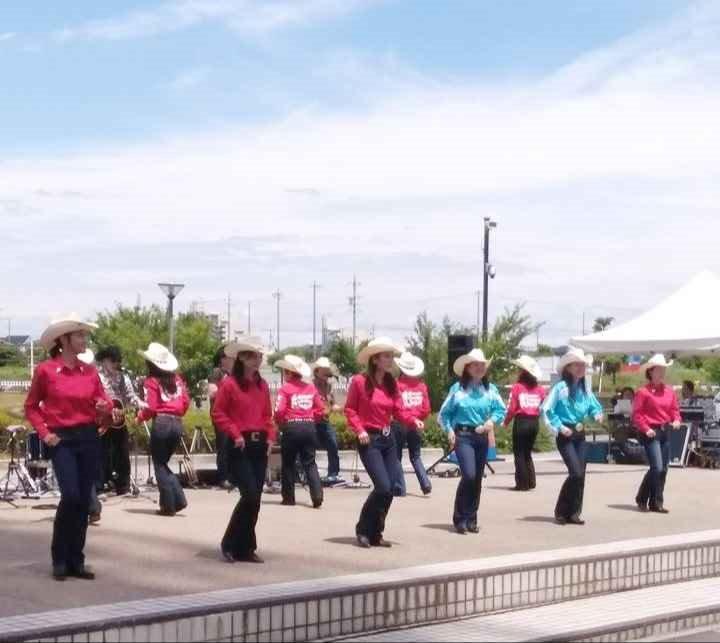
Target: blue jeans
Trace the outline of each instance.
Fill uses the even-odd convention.
[[[586,443],[584,433],[573,431],[572,436],[568,437],[558,434],[556,441],[557,447],[568,470],[568,476],[561,489],[555,510],[555,517],[569,519],[574,516],[581,516],[583,503],[585,482],[586,462]]]
[[[84,549],[86,539],[91,493],[100,472],[101,448],[96,426],[85,426],[57,430],[56,434],[60,437],[60,443],[49,451],[61,495],[54,523],[52,546],[52,561],[54,566],[66,566],[72,570],[78,570],[85,564]]]
[[[228,481],[228,463],[230,447],[230,437],[216,426],[214,426],[215,434],[216,461],[217,473],[216,483],[219,485]]]
[[[153,421],[150,444],[151,455],[155,471],[159,494],[159,503],[161,511],[171,513],[178,512],[187,507],[187,501],[178,477],[172,472],[168,464],[180,443],[183,433],[183,426],[180,418],[160,415]]]
[[[485,466],[487,462],[489,443],[487,434],[480,435],[473,432],[456,431],[456,441],[455,450],[461,473],[461,478],[457,490],[454,508],[453,523],[458,528],[476,527],[478,523],[478,512]]]
[[[384,531],[386,518],[393,500],[393,490],[402,475],[394,438],[392,434],[386,435],[377,432],[369,433],[371,442],[367,445],[359,445],[359,456],[374,485],[373,490],[368,497],[363,507],[356,528],[356,534],[366,536],[373,545],[380,540]]]
[[[662,508],[664,504],[664,491],[669,465],[671,453],[669,430],[662,428],[655,428],[656,433],[655,437],[651,439],[646,436],[641,436],[641,441],[645,449],[650,466],[640,486],[636,499],[637,503],[645,506],[649,505],[650,509]]]
[[[398,423],[394,423],[392,427],[396,443],[396,447],[402,471],[403,450],[407,447],[412,465],[423,493],[428,494],[432,489],[432,485],[427,474],[421,457],[422,441],[422,435],[416,430],[407,428]],[[402,497],[406,495],[406,485],[404,473],[400,478],[399,484],[394,488],[394,495]]]
[[[328,477],[338,477],[340,473],[340,467],[339,452],[336,432],[334,427],[327,421],[316,423],[316,429],[319,447],[327,451],[328,465]]]

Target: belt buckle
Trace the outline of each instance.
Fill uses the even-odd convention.
[[[250,440],[254,442],[259,442],[260,440],[260,432],[251,432],[250,436]]]
[[[390,435],[391,431],[390,427],[386,427],[382,429],[382,434],[384,437],[388,437]]]

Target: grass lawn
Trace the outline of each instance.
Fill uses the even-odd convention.
[[[29,367],[25,366],[20,366],[12,365],[10,366],[0,366],[0,380],[10,380],[17,381],[15,380],[25,381],[30,379]]]

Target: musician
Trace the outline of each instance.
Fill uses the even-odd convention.
[[[226,354],[227,343],[217,351],[213,360],[214,368],[208,383],[208,395],[211,413],[220,384],[232,371],[235,360]],[[216,450],[217,484],[220,488],[227,489],[233,488],[228,479],[228,462],[231,445],[227,434],[214,425]]]
[[[126,412],[131,409],[138,410],[144,407],[145,403],[140,399],[135,390],[130,376],[122,367],[122,352],[117,346],[109,346],[100,350],[96,356],[100,378],[107,394],[113,401],[114,406],[121,411],[118,422],[113,424],[104,434],[101,439],[103,456],[103,475],[101,480],[104,487],[113,483],[117,495],[121,496],[129,493],[131,472],[130,461],[129,434],[126,422]]]
[[[264,563],[256,552],[258,547],[255,530],[260,510],[262,494],[269,456],[276,438],[276,430],[273,420],[269,387],[259,372],[265,350],[258,338],[247,338],[226,347],[226,354],[234,359],[232,374],[223,380],[216,395],[212,411],[212,420],[219,429],[228,435],[232,443],[229,458],[229,471],[241,494],[221,542],[221,552],[227,562]]]
[[[98,418],[104,423],[111,420],[112,404],[104,390],[94,366],[84,364],[77,359],[87,348],[88,336],[98,326],[81,320],[75,315],[64,319],[53,321],[41,336],[40,342],[49,352],[50,358],[36,368],[25,404],[26,417],[43,441],[50,449],[50,456],[61,495],[54,523],[52,546],[53,578],[63,582],[68,576],[89,580],[96,578],[94,572],[85,565],[84,550],[87,532],[91,490],[97,477],[100,460],[100,445],[98,435]]]
[[[181,418],[186,414],[190,404],[188,388],[182,377],[176,373],[179,365],[175,356],[164,346],[158,343],[151,343],[146,351],[138,351],[146,360],[148,375],[144,381],[145,397],[145,407],[141,409],[138,415],[138,422],[153,420],[150,440],[151,454],[160,495],[158,515],[172,517],[187,507],[187,501],[178,477],[171,471],[168,464],[183,436],[183,426]]]

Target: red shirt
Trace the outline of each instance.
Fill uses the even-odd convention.
[[[635,427],[645,435],[653,426],[682,421],[676,394],[672,387],[663,384],[658,387],[648,384],[636,392],[633,404],[632,420]]]
[[[147,421],[159,414],[171,415],[182,417],[186,414],[190,404],[190,399],[187,386],[181,376],[175,375],[176,389],[176,393],[168,393],[161,385],[159,380],[154,377],[150,377],[146,378],[144,384],[146,408],[141,409],[137,416],[140,421]]]
[[[541,406],[546,396],[546,391],[544,387],[538,386],[532,388],[521,382],[517,382],[512,387],[505,419],[504,425],[508,427],[516,415],[520,415],[532,417],[539,417],[541,413]]]
[[[99,423],[96,405],[99,401],[106,401],[111,409],[113,404],[105,391],[95,367],[78,362],[74,367],[68,367],[60,356],[40,363],[34,373],[32,384],[25,403],[25,416],[43,440],[51,431],[60,430],[80,425],[91,425]]]
[[[426,385],[422,380],[404,375],[401,375],[397,382],[402,402],[403,409],[415,419],[424,420],[430,415],[431,409],[428,390]],[[409,428],[416,429],[414,423],[410,423]]]
[[[369,429],[383,429],[389,427],[393,417],[408,426],[414,425],[414,417],[404,409],[399,390],[393,398],[385,388],[376,386],[373,390],[372,396],[368,396],[366,389],[366,376],[361,374],[353,377],[349,389],[345,409],[345,414],[353,432],[359,435]]]
[[[301,379],[295,379],[286,382],[279,391],[276,402],[275,419],[278,425],[292,421],[320,422],[327,414],[326,407],[315,385],[305,382]]]
[[[269,440],[275,443],[276,435],[276,429],[272,417],[272,408],[269,388],[266,382],[261,379],[257,383],[249,381],[247,390],[243,390],[238,384],[236,378],[231,376],[224,379],[221,383],[212,409],[211,416],[215,426],[235,440],[245,433],[260,431],[265,431]]]

